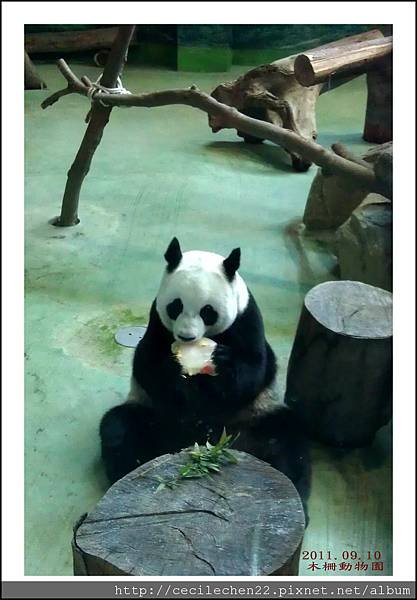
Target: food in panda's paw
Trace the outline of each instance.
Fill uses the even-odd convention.
[[[212,355],[217,343],[208,338],[204,337],[195,342],[187,343],[174,342],[171,347],[171,351],[182,367],[183,375],[190,376],[198,374],[215,375],[215,366],[212,360]]]

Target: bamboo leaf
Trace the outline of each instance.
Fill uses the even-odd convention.
[[[228,450],[224,450],[223,453],[226,459],[227,457],[228,461],[234,463],[232,464],[236,464],[238,463],[238,459],[230,452]]]
[[[200,478],[205,477],[212,480],[211,474],[220,472],[221,466],[227,463],[237,464],[238,460],[228,449],[238,437],[239,434],[233,435],[227,434],[225,427],[217,444],[213,445],[207,440],[205,446],[201,446],[195,441],[193,448],[188,452],[189,462],[179,468],[178,475],[171,479],[165,479],[159,476],[156,476],[159,485],[156,491],[160,491],[166,487],[173,489],[178,485],[182,479]]]
[[[208,467],[211,470],[217,472],[221,471],[220,470],[219,466],[214,464],[209,464]]]
[[[218,444],[221,444],[225,442],[227,438],[226,429],[224,428],[219,441]]]

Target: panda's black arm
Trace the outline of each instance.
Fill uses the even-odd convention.
[[[240,408],[254,401],[261,391],[267,387],[270,382],[266,380],[267,367],[265,358],[256,357],[240,356],[232,352],[229,347],[223,346],[218,346],[214,355],[214,362],[216,366],[216,376],[199,375],[200,384],[207,394],[212,397],[214,402],[217,400],[231,408]]]
[[[244,312],[238,317],[229,329],[214,338],[218,345],[214,354],[214,361],[216,365],[218,374],[211,382],[206,381],[207,385],[213,386],[227,395],[231,402],[235,402],[239,404],[250,402],[266,387],[272,383],[276,373],[276,364],[275,357],[265,338],[264,328],[261,314],[251,293],[248,304]]]
[[[178,362],[174,360],[171,351],[171,345],[174,340],[171,334],[163,327],[156,310],[156,302],[154,301],[151,308],[148,326],[145,334],[136,349],[133,362],[133,375],[136,380],[156,403],[166,404],[175,399],[175,396],[182,393],[181,388],[182,381],[181,376],[181,368]]]

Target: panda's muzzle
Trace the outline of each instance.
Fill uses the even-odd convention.
[[[191,342],[195,340],[197,338],[194,336],[189,336],[191,337],[186,336],[178,335],[178,338],[185,342]]]

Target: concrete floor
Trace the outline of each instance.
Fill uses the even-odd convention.
[[[242,274],[253,291],[263,313],[267,334],[281,365],[281,388],[304,294],[317,283],[334,278],[332,270],[336,262],[323,243],[292,235],[301,218],[315,167],[305,174],[294,174],[284,153],[269,143],[254,147],[243,144],[231,129],[212,135],[204,113],[182,106],[147,109],[115,109],[82,190],[78,227],[58,229],[47,222],[59,213],[67,173],[85,130],[84,117],[88,108],[85,98],[72,95],[43,112],[39,104],[50,92],[63,87],[63,80],[54,65],[44,64],[39,69],[50,91],[25,92],[26,110],[26,209],[25,232],[26,260],[26,409],[25,413],[26,467],[25,575],[72,575],[71,540],[72,526],[82,513],[90,511],[107,488],[99,459],[98,422],[106,409],[124,400],[128,390],[132,350],[116,345],[113,334],[123,324],[146,324],[148,310],[158,286],[163,266],[162,255],[171,237],[177,235],[184,249],[205,249],[225,254],[239,244],[242,249]],[[362,558],[378,550],[385,569],[381,572],[361,571],[324,572],[322,559],[314,561],[322,568],[312,573],[310,560],[301,560],[300,575],[391,575],[391,495],[390,432],[382,429],[373,448],[340,455],[320,446],[314,450],[314,478],[310,505],[311,521],[304,540],[304,550],[328,553],[342,562],[342,551],[356,551]],[[360,140],[366,100],[365,81],[361,78],[320,98],[318,108],[319,142],[326,146],[338,140],[360,153],[368,146]],[[226,74],[193,74],[127,67],[123,80],[129,90],[148,91],[195,84],[207,91],[247,70],[242,66]],[[95,80],[99,71],[92,66],[74,65],[76,72]]]

